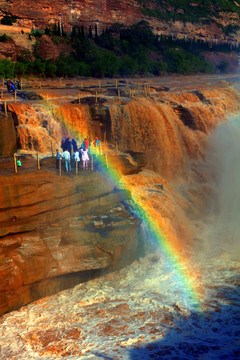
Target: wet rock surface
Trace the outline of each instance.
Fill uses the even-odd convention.
[[[2,261],[0,268],[1,288],[1,301],[0,312],[2,313],[18,307],[42,296],[52,293],[48,288],[47,279],[51,279],[50,284],[55,283],[54,292],[62,289],[60,276],[64,274],[77,273],[79,278],[84,279],[80,272],[121,267],[132,261],[137,257],[140,250],[140,235],[138,222],[126,211],[121,203],[122,199],[122,193],[114,191],[115,184],[100,173],[87,171],[76,176],[59,176],[52,171],[42,170],[38,172],[20,174],[7,178],[1,177],[0,234],[0,254]],[[70,280],[69,287],[73,284]]]

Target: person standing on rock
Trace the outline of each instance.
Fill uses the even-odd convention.
[[[64,137],[61,142],[61,147],[64,152],[66,148],[65,140]]]
[[[22,166],[21,162],[20,157],[17,161],[17,167],[20,168],[21,168],[21,164]]]
[[[83,149],[81,150],[82,154],[83,170],[86,170],[88,167],[89,156],[88,155],[88,150],[85,149],[84,151]]]
[[[84,143],[86,151],[87,150],[88,150],[89,145],[90,141],[89,143],[89,137],[87,137],[86,139],[85,137]]]
[[[10,92],[10,84],[11,86],[10,80],[7,80],[7,91]]]
[[[59,169],[59,161],[62,157],[62,155],[57,148],[56,153],[56,169]]]
[[[76,165],[76,161],[77,162],[77,166],[79,171],[80,165],[80,161],[79,152],[76,150],[73,155],[73,158]]]
[[[95,154],[98,155],[99,153],[100,146],[100,142],[98,137],[96,137],[93,144],[94,144],[94,146]]]
[[[70,154],[67,148],[63,153],[62,155],[62,159],[63,157],[65,161],[65,166],[66,172],[70,171],[72,170],[71,165],[71,159]]]
[[[73,148],[74,153],[77,149],[77,143],[75,139],[73,137],[71,142],[73,147]]]
[[[11,85],[10,92],[12,91],[14,94],[16,87],[15,89],[15,85],[12,81]]]

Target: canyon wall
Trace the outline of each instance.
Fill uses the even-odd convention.
[[[141,11],[142,4],[136,0],[128,1],[102,0],[97,2],[97,7],[95,1],[83,0],[74,0],[68,1],[62,0],[55,2],[48,0],[42,1],[41,6],[28,0],[13,1],[0,0],[0,16],[6,16],[7,15],[16,17],[17,21],[15,25],[24,28],[36,28],[45,29],[45,27],[59,22],[60,18],[59,14],[61,14],[61,21],[65,31],[70,32],[74,25],[79,26],[83,25],[87,30],[90,25],[94,28],[96,23],[100,31],[115,23],[123,24],[126,26],[130,26],[142,20],[147,20],[153,28],[156,33],[170,35],[173,31],[175,37],[184,38],[186,35],[191,38],[195,37],[201,39],[204,37],[213,42],[216,36],[220,39],[226,37],[219,27],[213,22],[198,23],[175,21],[168,21],[166,20],[144,15]],[[239,17],[237,13],[221,12],[219,16],[215,18],[222,26],[233,25],[238,25]],[[161,10],[161,6],[158,4],[148,3],[148,7],[153,9],[157,8]],[[233,32],[232,37],[238,39],[240,34]],[[171,6],[168,10],[172,11]]]
[[[90,93],[83,97],[80,104],[74,100],[70,89],[48,89],[49,101],[41,100],[12,102],[8,104],[9,126],[4,128],[3,140],[11,137],[18,147],[17,155],[22,157],[22,168],[17,175],[13,175],[13,167],[6,168],[0,167],[1,200],[0,211],[0,245],[1,313],[11,310],[36,299],[53,293],[94,276],[99,276],[102,271],[110,271],[134,260],[147,250],[136,208],[141,209],[156,222],[166,238],[180,251],[186,251],[193,244],[195,231],[192,221],[206,210],[207,200],[211,192],[204,173],[197,165],[204,159],[208,135],[229,115],[238,112],[240,96],[229,84],[222,82],[215,87],[199,88],[194,90],[168,91],[152,86],[147,97],[137,91],[131,98],[123,88],[121,100],[111,95],[114,89],[101,89],[97,103]],[[108,156],[109,169],[103,164],[98,171],[82,171],[77,175],[59,176],[55,169],[55,158],[43,159],[58,147],[63,137],[74,137],[80,145],[83,138],[87,136],[99,136],[104,154]],[[37,171],[34,157],[38,150],[42,158],[41,169]],[[36,93],[43,95],[43,89],[38,89]],[[114,172],[119,175],[111,177]],[[63,92],[66,98],[60,97]]]
[[[124,208],[121,201],[127,198],[126,193],[123,198],[122,191],[114,191],[115,184],[100,173],[91,173],[87,171],[76,176],[59,176],[54,169],[32,171],[21,174],[22,168],[16,176],[0,177],[1,204],[0,209],[0,257],[1,261],[0,270],[0,314],[19,307],[41,297],[49,295],[94,276],[99,276],[103,270],[107,271],[115,269],[136,259],[140,250],[141,236],[138,226],[138,220],[132,217]]]

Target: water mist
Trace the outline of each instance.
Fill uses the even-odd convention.
[[[217,255],[226,252],[232,259],[237,260],[240,258],[240,117],[236,116],[221,124],[209,137],[209,145],[206,162],[204,165],[204,171],[207,171],[208,182],[212,189],[212,195],[208,200],[209,215],[207,224],[205,230],[201,236],[205,244],[204,248],[209,256]]]

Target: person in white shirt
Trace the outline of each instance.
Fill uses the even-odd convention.
[[[66,149],[62,154],[62,158],[64,158],[65,162],[65,166],[66,172],[70,171],[72,170],[71,165],[71,159],[69,151]]]
[[[78,169],[79,170],[80,165],[80,161],[79,152],[77,150],[73,153],[73,157],[75,164],[77,161],[78,165],[77,163]]]

